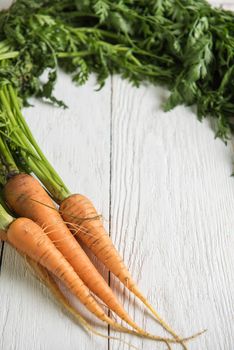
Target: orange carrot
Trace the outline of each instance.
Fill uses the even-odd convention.
[[[26,218],[18,218],[11,223],[6,233],[6,240],[22,254],[41,264],[43,266],[49,271],[53,273],[59,280],[61,280],[71,293],[75,295],[86,307],[92,313],[101,320],[122,331],[122,327],[108,317],[102,309],[91,295],[89,289],[84,284],[67,260],[63,256],[60,252],[54,245],[39,225],[38,225],[31,220]]]
[[[96,269],[67,227],[64,222],[47,193],[36,179],[29,175],[25,174],[19,174],[12,177],[5,186],[4,191],[4,195],[7,203],[12,210],[18,215],[26,217],[34,221],[41,226],[58,249],[67,260],[81,279],[90,290],[94,293],[114,312],[122,319],[141,334],[145,332],[139,327],[135,323],[126,312],[113,293],[111,289],[103,278]]]
[[[141,300],[154,315],[163,328],[165,329],[177,339],[179,339],[176,333],[172,330],[170,326],[166,324],[150,304],[146,298],[142,295],[119,254],[113,244],[110,238],[104,228],[100,217],[91,201],[83,195],[78,194],[74,194],[63,200],[60,206],[60,212],[65,222],[71,223],[72,231],[76,226],[76,235],[97,257],[131,292]]]
[[[26,257],[27,261],[36,273],[49,288],[57,299],[64,307],[68,311],[88,330],[98,335],[106,337],[104,335],[94,330],[88,323],[72,306],[61,292],[48,272],[49,271],[55,275],[59,280],[63,282],[70,292],[74,295],[85,305],[88,310],[101,320],[107,323],[117,330],[135,335],[145,336],[150,339],[164,342],[171,350],[170,343],[176,343],[176,341],[171,339],[151,335],[147,333],[141,334],[130,330],[120,325],[108,317],[90,294],[88,289],[77,275],[71,266],[51,241],[39,225],[38,225],[31,220],[26,218],[19,218],[14,220],[6,213],[7,219],[3,225],[6,230],[0,229],[1,239],[11,244],[14,248],[18,250],[20,254]],[[192,339],[200,334],[184,339],[184,342]],[[111,337],[109,338],[118,340],[119,338]],[[5,225],[8,219],[10,224]],[[2,208],[0,205],[2,215]]]
[[[40,269],[40,265],[55,275],[68,289],[75,296],[83,303],[86,308],[98,318],[111,326],[116,330],[140,336],[144,336],[150,339],[165,343],[170,350],[170,343],[174,343],[177,341],[174,340],[152,335],[143,331],[141,332],[132,331],[122,326],[110,318],[109,318],[91,295],[88,288],[87,288],[69,263],[60,252],[39,225],[27,218],[18,218],[11,222],[6,231],[1,231],[1,238],[9,243],[18,250],[20,254],[29,258],[29,262],[36,272],[43,278],[56,297],[65,307],[70,312],[83,323],[83,324],[87,329],[87,323],[83,319],[72,307],[69,303],[66,298],[64,298],[59,290],[48,276],[45,270]],[[39,265],[35,270],[36,264],[37,262]],[[89,329],[93,331],[92,327],[88,327]]]

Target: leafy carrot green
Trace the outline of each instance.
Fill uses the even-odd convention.
[[[98,82],[101,88],[109,74],[117,73],[130,80],[135,86],[144,81],[167,86],[171,91],[171,95],[165,105],[166,111],[182,103],[187,105],[196,104],[199,120],[208,115],[213,117],[216,123],[216,135],[226,142],[233,128],[234,96],[233,98],[234,72],[233,68],[234,60],[234,27],[233,22],[234,16],[232,12],[213,8],[204,0],[148,0],[119,0],[115,1],[103,0],[83,0],[79,1],[65,0],[17,0],[10,9],[0,13],[0,39],[10,47],[3,55],[13,54],[10,64],[0,69],[0,79],[12,83],[25,103],[31,95],[35,95],[65,108],[64,102],[60,101],[52,94],[57,76],[58,66],[69,73],[77,84],[84,84],[92,72],[96,74]],[[47,78],[44,82],[40,77],[43,72],[47,72]]]

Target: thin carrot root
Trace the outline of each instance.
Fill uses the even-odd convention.
[[[176,334],[172,328],[165,322],[159,314],[142,294],[136,286],[135,284],[132,288],[128,287],[128,283],[126,281],[126,287],[136,296],[140,299],[143,303],[151,312],[155,317],[158,323],[179,342],[180,342],[182,338]],[[88,235],[88,232],[83,229],[80,225],[69,222],[65,222],[69,227],[71,231],[76,230],[76,232],[74,235],[81,232],[84,234]],[[91,221],[92,220],[96,220],[97,216],[88,219]],[[82,221],[81,217],[78,219]]]
[[[73,316],[75,320],[79,322],[83,327],[87,331],[99,336],[102,337],[113,340],[118,340],[136,349],[136,347],[125,341],[117,337],[107,336],[99,332],[87,322],[71,304],[61,291],[56,283],[52,277],[49,273],[47,269],[46,269],[38,263],[26,256],[26,260],[35,272],[37,277],[39,277],[42,282],[48,287],[59,303],[63,306],[65,310]],[[177,341],[170,339],[159,337],[153,335],[149,335],[148,338],[154,340],[154,338],[158,339],[160,342],[165,341],[167,344],[169,349],[171,349],[170,344],[171,343],[175,344]],[[204,330],[191,336],[186,338],[182,339],[183,342],[187,342],[194,339],[199,336],[206,332],[206,330]],[[131,330],[125,329],[124,333],[132,334],[139,337],[140,335],[136,332]]]
[[[61,291],[56,283],[52,277],[46,269],[38,263],[28,257],[25,257],[27,262],[33,270],[36,275],[42,283],[46,285],[55,297],[59,304],[63,306],[64,310],[71,314],[74,319],[87,331],[104,338],[119,341],[130,347],[138,350],[138,348],[134,346],[130,343],[125,341],[120,338],[111,336],[107,336],[99,332],[87,322],[71,304]],[[148,338],[153,340],[157,340],[166,344],[169,350],[171,350],[170,343],[177,343],[175,340],[154,336],[149,335]],[[138,336],[142,336],[136,332],[127,329],[123,332]],[[192,338],[187,338],[186,341],[190,340]]]
[[[165,342],[166,346],[167,346],[168,350],[172,350],[172,348],[168,342]]]
[[[44,267],[27,256],[25,256],[25,258],[27,262],[33,270],[37,278],[47,286],[55,297],[58,302],[64,306],[66,310],[70,312],[75,318],[83,327],[86,331],[90,326],[92,330],[92,327],[88,323],[78,312],[79,311],[75,311],[62,293],[52,277],[49,273],[47,269],[44,268]]]
[[[112,243],[103,226],[97,211],[89,199],[82,195],[75,194],[69,197],[62,202],[60,206],[60,211],[63,218],[66,223],[71,222],[68,226],[74,228],[77,224],[77,232],[76,236],[83,241],[84,244],[96,255],[99,260],[103,262],[110,271],[117,276],[122,283],[141,300],[144,302],[145,306],[147,306],[156,318],[160,325],[177,340],[181,343],[181,338],[169,327],[141,294],[133,281],[129,272]]]
[[[208,330],[203,330],[201,331],[196,333],[192,335],[181,339],[181,341],[179,341],[175,339],[165,338],[152,335],[148,333],[148,336],[143,336],[134,331],[131,331],[131,334],[135,334],[137,336],[141,337],[145,337],[152,340],[157,340],[163,342],[167,342],[171,344],[181,344],[181,342],[186,343],[192,340],[193,340],[199,336],[200,336],[206,332]]]
[[[159,314],[151,305],[148,301],[142,294],[135,285],[132,290],[131,288],[130,290],[135,294],[133,295],[137,296],[143,303],[151,312],[155,317],[159,324],[167,331],[177,340],[180,342],[181,341],[181,337],[177,335],[173,329],[165,322]]]
[[[71,304],[61,291],[56,283],[52,277],[49,273],[47,269],[46,269],[38,263],[28,257],[25,257],[27,262],[33,271],[35,275],[43,284],[47,286],[47,287],[54,296],[57,302],[62,306],[65,311],[73,317],[75,321],[76,321],[83,327],[85,331],[89,332],[106,339],[117,340],[134,349],[139,350],[137,347],[128,342],[121,339],[117,337],[107,336],[100,332],[99,332],[87,322],[75,308]]]

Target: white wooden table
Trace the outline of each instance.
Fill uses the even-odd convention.
[[[91,78],[85,86],[78,88],[73,85],[67,75],[60,74],[55,95],[65,100],[70,108],[64,111],[36,101],[35,108],[26,109],[25,114],[32,130],[46,154],[72,191],[83,193],[91,198],[106,220],[105,224],[112,238],[141,289],[164,317],[180,334],[189,335],[206,327],[209,331],[190,345],[190,350],[234,350],[234,344],[234,185],[234,179],[230,177],[233,167],[233,150],[231,144],[227,147],[219,140],[214,140],[214,133],[208,120],[200,124],[191,108],[179,107],[169,113],[163,113],[161,106],[169,92],[158,87],[146,86],[136,89],[118,77],[109,78],[101,92],[95,92],[95,77]],[[69,318],[53,300],[49,293],[31,273],[24,260],[9,247],[0,244],[1,255],[0,266],[0,350],[100,350],[125,350],[130,348],[120,342],[90,336]],[[119,296],[128,312],[141,326],[155,333],[164,334],[141,305],[133,298],[111,277],[110,284]],[[121,334],[121,338],[130,341],[141,350],[165,349],[165,346]],[[108,328],[102,327],[102,332],[108,335]],[[232,1],[226,1],[225,6],[231,6]],[[1,0],[1,6],[10,2]],[[119,335],[109,331],[109,335]]]

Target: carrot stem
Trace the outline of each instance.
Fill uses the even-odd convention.
[[[84,57],[90,55],[90,51],[78,51],[80,52],[76,51],[78,52],[59,52],[56,54],[58,58],[63,58],[78,57]]]
[[[64,192],[68,191],[67,196],[70,194],[68,190],[63,182],[61,178],[55,170],[47,159],[36,141],[21,112],[18,99],[12,86],[8,84],[8,88],[11,99],[17,114],[17,115],[15,119],[16,122],[19,121],[25,132],[28,139],[33,146],[36,151],[38,155],[45,164],[45,165],[49,170],[51,174],[52,177],[64,188]]]
[[[1,101],[9,118],[8,123],[9,121],[12,123],[11,126],[12,131],[14,131],[14,134],[15,138],[20,145],[23,144],[24,148],[27,149],[28,149],[28,151],[36,157],[37,157],[37,154],[34,149],[28,138],[26,136],[21,130],[19,126],[15,120],[13,111],[9,101],[6,95],[6,91],[4,91],[5,87],[3,87],[1,91],[0,89],[0,97]]]
[[[11,51],[13,52],[2,53],[0,56],[0,60],[8,59],[10,58],[14,58],[18,56],[19,54],[19,52],[17,51]]]
[[[8,174],[10,173],[10,174],[14,173],[15,174],[19,173],[19,171],[12,156],[8,147],[5,140],[0,135],[0,148],[2,168],[2,174],[1,174],[3,177],[3,172],[5,176],[2,180],[4,182],[5,182]],[[3,169],[4,165],[6,167],[7,171],[6,170],[4,171]]]
[[[8,214],[2,205],[0,203],[0,230],[4,231],[7,230],[8,227],[12,222],[14,220],[12,216]],[[1,235],[2,237],[2,234]]]
[[[51,195],[52,193],[54,200],[55,198],[57,203],[64,199],[62,198],[66,198],[69,196],[69,192],[60,184],[56,182],[51,175],[46,167],[42,161],[34,161],[36,160],[32,158],[34,157],[27,157],[27,162],[31,170],[40,180],[44,185],[49,192]]]

